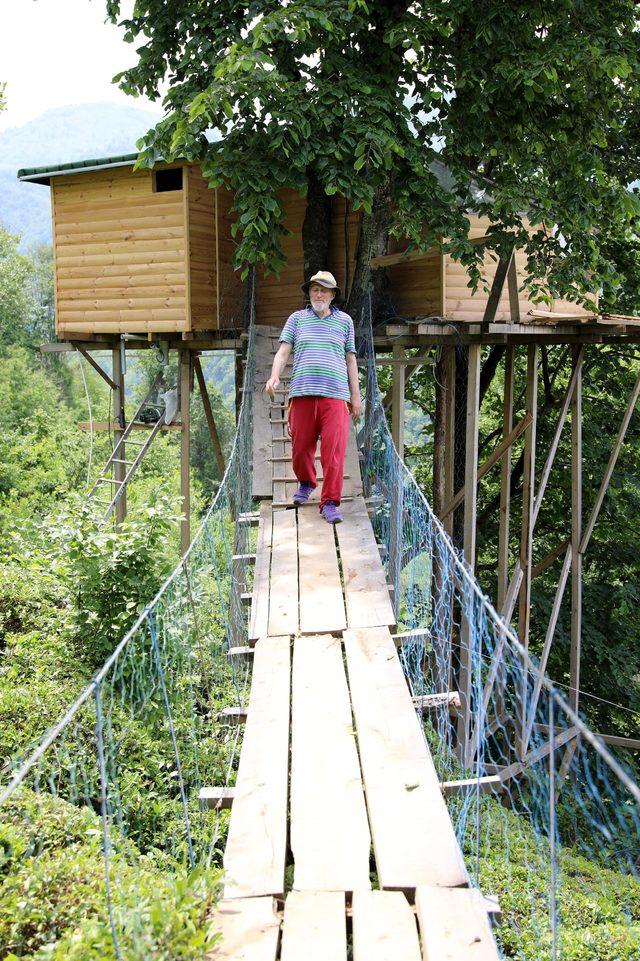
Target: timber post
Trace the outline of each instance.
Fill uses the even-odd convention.
[[[190,544],[190,401],[192,366],[191,352],[187,350],[180,351],[179,372],[181,435],[181,450],[180,454],[181,474],[182,519],[181,524],[181,552],[183,556]]]
[[[113,390],[114,429],[114,450],[120,441],[126,425],[125,418],[125,386],[123,357],[120,344],[112,348],[112,379],[115,386]],[[118,486],[122,484],[126,475],[127,468],[124,462],[126,458],[126,444],[122,443],[119,449],[119,456],[113,464],[113,478]],[[127,511],[127,493],[125,489],[117,502],[115,508],[116,527],[120,526],[126,517]]]

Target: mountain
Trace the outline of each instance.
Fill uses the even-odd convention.
[[[50,190],[46,186],[19,182],[16,177],[18,169],[131,153],[136,150],[136,141],[161,119],[161,113],[105,102],[52,109],[27,124],[0,132],[0,223],[12,232],[21,235],[23,248],[51,240]]]

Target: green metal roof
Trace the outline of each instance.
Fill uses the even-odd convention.
[[[47,166],[31,168],[25,168],[18,170],[17,177],[22,181],[28,181],[48,185],[52,177],[100,169],[128,166],[132,166],[138,158],[138,153],[128,154],[104,158],[84,160]]]

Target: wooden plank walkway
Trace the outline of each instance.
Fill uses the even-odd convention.
[[[266,328],[256,340],[254,432],[254,496],[261,498],[248,637],[254,647],[252,683],[224,858],[225,876],[224,896],[213,917],[222,938],[207,956],[218,961],[425,961],[498,961],[483,895],[471,888],[440,785],[392,635],[395,622],[388,586],[363,496],[354,432],[348,453],[349,495],[342,505],[344,522],[335,529],[325,523],[312,502],[300,509],[285,509],[292,493],[284,392],[278,420],[261,395],[280,332]]]

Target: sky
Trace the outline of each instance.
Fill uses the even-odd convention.
[[[135,47],[122,41],[123,30],[106,22],[106,0],[1,0],[0,21],[0,82],[5,81],[7,108],[0,116],[0,130],[21,125],[39,116],[49,109],[70,105],[107,101],[157,110],[161,107],[144,98],[128,98],[110,81],[114,74],[136,62]],[[133,5],[133,0],[125,0],[123,7],[126,13]]]

